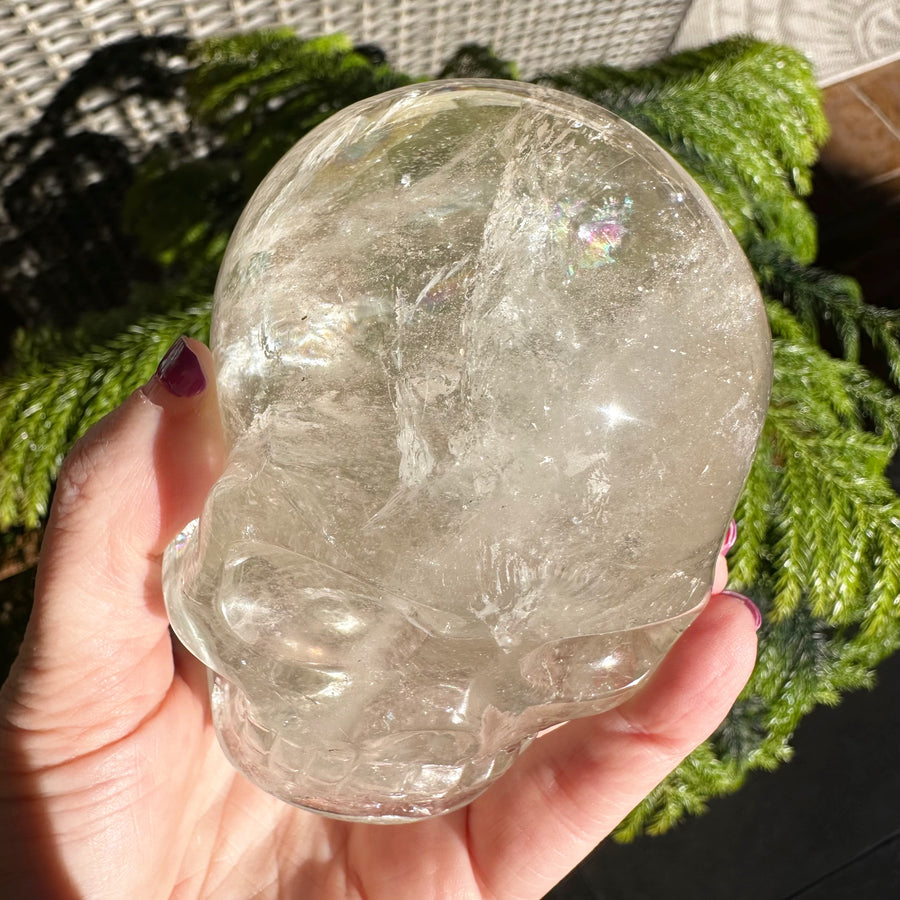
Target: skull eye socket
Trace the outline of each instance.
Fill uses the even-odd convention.
[[[234,546],[224,563],[218,602],[221,615],[230,630],[241,642],[252,646],[256,657],[287,661],[296,666],[351,669],[366,665],[376,656],[380,657],[393,643],[390,636],[416,629],[390,605],[365,592],[363,582],[307,557],[283,548],[255,542],[251,546],[239,544]]]

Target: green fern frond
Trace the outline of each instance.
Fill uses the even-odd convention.
[[[148,317],[107,342],[93,346],[83,353],[58,356],[52,364],[32,367],[30,373],[22,371],[0,380],[0,456],[4,463],[0,473],[0,530],[20,525],[30,528],[37,527],[45,516],[52,483],[68,449],[93,423],[116,407],[135,389],[150,379],[166,349],[182,334],[207,341],[209,329],[209,309],[209,305],[163,316]]]
[[[193,115],[238,152],[241,163],[239,170],[247,196],[271,167],[297,140],[338,110],[357,101],[411,82],[411,78],[354,50],[348,36],[338,34],[304,41],[286,30],[213,40],[195,45],[190,58],[198,65],[188,78],[187,87]]]
[[[243,107],[246,97],[260,81],[264,82],[274,72],[281,72],[290,67],[316,70],[352,52],[352,43],[347,35],[339,34],[308,40],[299,39],[289,27],[275,30],[252,32],[211,38],[191,45],[188,57],[195,67],[191,74],[191,91],[194,115],[201,121],[226,121]]]
[[[772,242],[758,240],[747,247],[748,256],[756,272],[763,290],[775,294],[793,313],[810,339],[819,340],[821,324],[828,322],[840,340],[844,357],[851,360],[859,360],[861,339],[865,335],[886,362],[894,385],[900,387],[900,311],[870,306],[864,302],[859,285],[851,278],[800,264]]]
[[[673,101],[684,107],[690,104],[699,112],[706,108],[706,99],[730,114],[729,122],[751,120],[757,133],[768,136],[767,146],[789,177],[798,179],[797,191],[808,194],[811,184],[809,168],[817,159],[819,149],[828,137],[829,129],[809,61],[794,49],[743,37],[736,37],[699,49],[686,51],[641,69],[625,71],[606,66],[593,65],[543,77],[538,80],[587,97],[613,110],[639,109],[649,102]],[[785,110],[792,110],[793,116],[785,117]]]

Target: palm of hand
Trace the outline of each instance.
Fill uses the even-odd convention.
[[[481,897],[477,855],[471,853],[470,815],[478,805],[414,826],[379,826],[339,822],[289,807],[254,787],[230,767],[218,747],[208,709],[205,669],[177,646],[174,657],[166,634],[155,649],[129,669],[133,684],[155,685],[157,689],[133,695],[118,709],[117,724],[134,723],[122,731],[107,720],[107,701],[83,696],[80,684],[53,692],[54,721],[79,722],[79,734],[43,721],[44,715],[14,699],[4,712],[15,725],[6,729],[5,748],[20,759],[21,783],[31,788],[28,823],[22,823],[32,839],[18,851],[39,855],[40,880],[27,886],[31,896],[146,897],[371,897]],[[40,664],[24,657],[15,682],[30,679],[36,688],[29,699],[42,701]],[[115,845],[117,853],[98,861],[94,847]],[[30,767],[29,760],[54,760],[54,747],[63,753],[58,763]]]

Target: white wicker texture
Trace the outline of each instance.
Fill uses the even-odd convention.
[[[735,34],[752,34],[762,39],[790,44],[806,54],[813,64],[821,86],[831,84],[900,57],[900,0],[693,0],[673,49],[702,46]]]
[[[194,38],[288,24],[302,37],[344,31],[357,43],[374,43],[384,49],[393,65],[414,74],[434,74],[458,46],[470,42],[491,45],[500,56],[517,62],[525,78],[543,71],[594,61],[629,66],[650,62],[666,54],[691,0],[33,0],[31,0],[0,0],[0,135],[20,129],[36,118],[59,86],[99,46],[136,35],[182,33]]]

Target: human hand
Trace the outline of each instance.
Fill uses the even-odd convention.
[[[210,717],[205,669],[170,635],[161,592],[161,552],[178,531],[199,513],[204,497],[223,466],[223,449],[210,353],[190,339],[174,346],[154,378],[78,442],[63,467],[43,544],[33,611],[20,655],[0,695],[0,882],[13,898],[247,898],[251,897],[370,898],[539,898],[582,858],[722,720],[751,672],[756,648],[752,611],[722,592],[727,575],[721,559],[713,597],[639,694],[609,713],[568,723],[536,739],[507,774],[467,807],[450,814],[403,826],[344,823],[296,809],[262,792],[232,768],[219,749]]]

